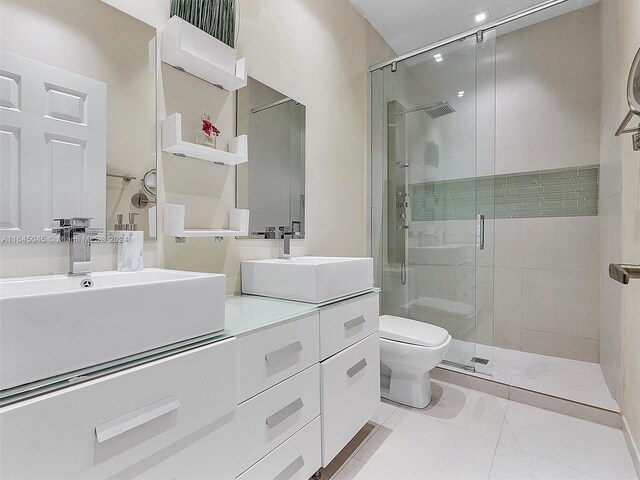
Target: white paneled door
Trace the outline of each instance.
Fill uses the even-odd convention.
[[[105,83],[5,52],[0,52],[0,232],[3,237],[43,236],[51,234],[52,219],[82,216],[95,218],[92,225],[104,229],[106,205],[106,125],[107,87]]]

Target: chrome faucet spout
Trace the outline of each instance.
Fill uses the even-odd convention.
[[[296,236],[296,232],[294,231],[292,226],[280,226],[278,229],[278,238],[282,240],[280,244],[279,253],[279,258],[289,259],[291,252],[291,239]]]
[[[59,234],[61,241],[69,243],[69,275],[85,275],[91,273],[91,243],[97,240],[99,235],[103,230],[99,228],[90,228],[90,222],[91,218],[83,217],[74,217],[67,219],[54,219],[59,223],[59,227],[52,229],[53,233]]]
[[[282,245],[283,246],[282,251],[282,255],[281,257],[286,259],[290,258],[290,252],[291,236],[285,235],[284,235],[282,239],[283,240]]]

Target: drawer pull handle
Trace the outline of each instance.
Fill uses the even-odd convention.
[[[300,455],[290,464],[277,475],[274,478],[274,480],[288,480],[305,465],[304,458]]]
[[[347,374],[349,377],[353,377],[355,375],[367,366],[366,358],[365,360],[364,358],[358,362],[347,370]]]
[[[266,423],[269,428],[273,428],[292,415],[303,408],[304,404],[301,398],[299,397],[291,403],[267,418]]]
[[[265,359],[268,364],[273,364],[277,362],[282,360],[287,357],[298,352],[302,351],[303,347],[300,341],[297,341],[280,349],[272,352],[265,355]]]
[[[367,321],[363,315],[360,315],[360,316],[351,320],[345,322],[344,325],[345,329],[350,329],[355,327],[361,324],[363,324]]]
[[[101,443],[161,416],[176,410],[180,407],[180,401],[173,396],[168,397],[153,403],[134,411],[95,427],[95,431],[98,443]]]

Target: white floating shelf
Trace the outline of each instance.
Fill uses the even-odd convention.
[[[164,224],[164,230],[166,234],[176,237],[214,237],[237,236],[248,236],[250,210],[231,208],[229,218],[229,229],[184,229],[185,211],[185,206],[178,204],[168,204],[165,205]]]
[[[247,82],[245,58],[236,59],[236,51],[224,43],[177,16],[173,16],[167,22],[160,34],[161,42],[161,60],[174,67],[187,72],[219,87],[229,91],[234,91],[245,86]]]
[[[222,150],[203,145],[193,143],[182,140],[181,113],[175,113],[162,121],[162,150],[169,153],[180,156],[185,156],[215,163],[234,166],[248,161],[248,140],[247,135],[241,135],[229,141],[229,151]]]

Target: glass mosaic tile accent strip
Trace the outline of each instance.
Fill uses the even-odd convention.
[[[488,218],[518,218],[580,216],[596,216],[598,212],[598,188],[599,166],[588,166],[557,170],[550,170],[438,182],[428,182],[410,185],[411,209],[411,221],[456,220],[474,219],[476,215],[482,213]]]

